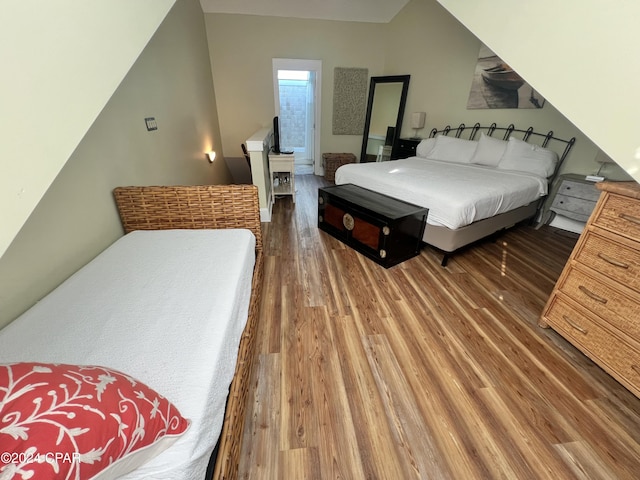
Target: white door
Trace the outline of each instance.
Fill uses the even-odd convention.
[[[320,174],[322,168],[319,148],[320,128],[320,93],[321,61],[312,60],[280,59],[273,59],[275,114],[279,117],[280,131],[280,143],[281,149],[294,150],[296,165],[308,165],[313,168],[314,173]]]

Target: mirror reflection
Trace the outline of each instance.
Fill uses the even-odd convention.
[[[393,147],[400,135],[410,75],[396,76],[372,77],[370,85],[368,103],[360,162],[384,161],[393,158]]]

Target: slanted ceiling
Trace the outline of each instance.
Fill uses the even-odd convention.
[[[0,94],[0,131],[4,132],[0,145],[0,257],[16,235],[168,13],[176,0],[94,0],[87,2],[72,0],[41,1],[25,0],[0,3],[0,55],[3,73]]]
[[[476,0],[470,3],[457,0],[437,0],[440,4],[520,74],[546,99],[636,180],[640,181],[640,96],[637,84],[640,77],[640,51],[638,47],[638,20],[640,16],[640,1],[613,2],[602,0],[582,0],[578,3],[553,0],[539,0],[535,2],[515,2],[511,0]]]
[[[381,23],[388,23],[409,1],[407,0],[260,0],[200,0],[204,13],[226,13],[299,18],[304,18]]]

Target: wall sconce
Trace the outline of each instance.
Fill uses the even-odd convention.
[[[415,131],[413,139],[421,139],[418,136],[418,130],[423,128],[425,124],[426,112],[412,112],[410,119],[411,126]]]
[[[214,151],[210,151],[206,153],[206,156],[210,163],[213,163],[215,159],[216,155],[216,152]]]

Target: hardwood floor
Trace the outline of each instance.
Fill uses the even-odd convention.
[[[536,321],[578,236],[551,228],[518,227],[453,257],[446,268],[440,266],[441,254],[427,246],[418,257],[386,270],[317,229],[317,188],[326,184],[320,176],[296,175],[297,204],[287,197],[276,201],[272,222],[265,225],[265,279],[253,404],[246,422],[239,478],[266,479],[627,479],[640,478],[640,401],[553,331],[539,328]]]

